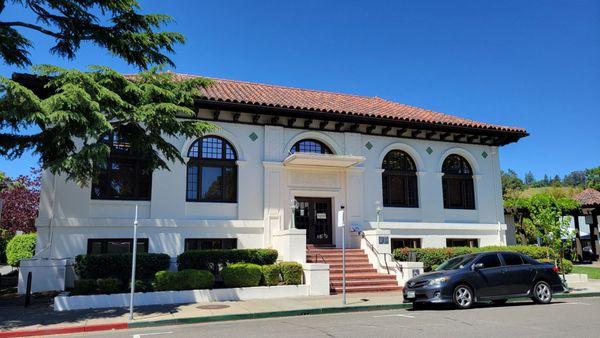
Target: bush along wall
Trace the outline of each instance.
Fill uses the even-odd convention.
[[[37,238],[35,233],[27,233],[29,234],[16,235],[10,240],[6,246],[6,256],[8,264],[14,267],[18,267],[21,259],[31,258],[35,254],[36,238]]]
[[[158,291],[177,291],[184,290],[207,289],[213,288],[215,278],[209,271],[203,270],[198,270],[188,269],[181,271],[160,271],[155,274],[154,289]]]
[[[132,254],[98,254],[96,255],[80,255],[76,257],[75,269],[80,278],[85,279],[93,279],[116,278],[124,285],[130,281]],[[136,278],[142,280],[148,280],[154,278],[155,274],[159,271],[168,269],[170,264],[170,258],[168,254],[148,253],[141,253],[137,255],[136,264]]]
[[[288,285],[299,285],[302,283],[303,269],[302,265],[296,262],[280,262],[279,265],[283,281],[283,284]]]
[[[259,265],[268,265],[276,263],[278,252],[272,249],[224,249],[220,250],[197,250],[187,251],[181,254],[177,258],[178,270],[192,269],[205,270],[211,271],[214,275],[218,275],[220,270],[229,264],[242,263],[247,263]]]
[[[514,246],[492,246],[477,248],[464,247],[442,248],[424,248],[416,249],[408,248],[396,249],[393,254],[396,261],[408,261],[409,253],[413,252],[416,256],[416,260],[423,263],[425,271],[429,271],[446,260],[450,258],[466,254],[491,251],[501,251],[518,252],[526,255],[538,260],[544,259],[550,256],[551,258],[555,256],[554,252],[550,248],[531,245],[518,245]]]
[[[224,285],[229,288],[242,287],[254,287],[259,285],[263,275],[262,274],[261,266],[256,264],[246,263],[235,263],[227,266],[221,271],[221,275],[223,279]]]

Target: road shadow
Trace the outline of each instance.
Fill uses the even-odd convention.
[[[64,311],[58,312],[53,309],[53,298],[49,296],[39,295],[33,296],[31,303],[28,307],[24,307],[24,297],[20,295],[15,295],[11,297],[4,295],[0,300],[0,332],[25,327],[37,325],[51,325],[55,324],[72,325],[80,324],[87,320],[95,318],[106,318],[107,320],[122,317],[129,312],[127,308],[92,309],[84,310]],[[168,305],[136,306],[135,313],[136,317],[161,316],[177,313],[179,311],[178,307],[183,304]]]
[[[540,306],[532,301],[528,301],[524,300],[522,301],[511,301],[504,304],[494,304],[486,302],[476,303],[473,305],[472,309],[499,308],[507,307],[505,308],[536,305]],[[412,312],[427,311],[442,311],[459,310],[452,304],[421,304],[416,307],[409,308],[406,310]],[[553,301],[549,305],[555,304],[559,304],[566,303],[563,301]]]

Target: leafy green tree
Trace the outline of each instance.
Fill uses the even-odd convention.
[[[49,52],[72,60],[83,42],[92,43],[106,49],[116,56],[140,68],[145,69],[154,64],[174,64],[162,51],[173,52],[174,45],[184,42],[184,37],[179,33],[157,31],[161,26],[172,21],[171,16],[160,14],[142,14],[137,0],[117,0],[113,1],[95,0],[0,0],[0,13],[5,9],[7,2],[11,5],[21,7],[23,11],[30,11],[36,19],[28,21],[0,21],[0,55],[7,64],[23,67],[31,64],[28,52],[34,47],[32,43],[21,31],[26,30],[36,31],[54,39],[55,43]]]
[[[516,228],[522,227],[528,236],[533,234],[542,241],[542,244],[551,248],[558,254],[558,257],[550,257],[550,252],[548,252],[548,258],[552,258],[557,260],[561,264],[564,257],[566,247],[571,245],[575,233],[569,229],[570,223],[570,216],[565,216],[578,207],[577,202],[570,198],[556,197],[552,194],[544,192],[535,195],[529,198],[521,198],[510,199],[505,202],[507,207],[512,208],[520,219],[520,223]]]
[[[530,186],[534,184],[535,183],[535,179],[534,174],[530,171],[529,171],[525,174],[524,183],[529,186]]]
[[[585,170],[585,175],[586,187],[588,188],[592,188],[598,190],[600,190],[600,166],[594,168]]]
[[[554,187],[557,187],[561,186],[562,183],[560,178],[559,175],[555,175],[553,179],[550,181],[550,185]]]
[[[105,165],[110,151],[109,146],[101,138],[115,130],[128,143],[132,152],[142,155],[148,159],[148,169],[167,169],[170,161],[183,161],[179,149],[167,141],[168,137],[196,137],[213,128],[211,124],[202,121],[190,119],[195,116],[193,104],[199,88],[211,84],[208,80],[200,78],[176,81],[170,72],[161,72],[155,68],[132,77],[127,77],[106,67],[93,67],[87,72],[45,65],[35,68],[38,76],[47,80],[43,90],[49,95],[42,97],[19,83],[8,79],[0,79],[0,121],[7,132],[0,133],[0,155],[11,159],[18,158],[27,150],[39,155],[42,167],[54,173],[65,174],[67,178],[85,186],[95,175],[95,167]],[[24,134],[24,130],[40,130],[33,133]]]
[[[190,120],[194,115],[193,102],[199,88],[208,86],[211,82],[200,78],[176,82],[172,74],[161,72],[159,68],[152,68],[134,77],[127,78],[105,67],[92,67],[88,73],[45,65],[33,68],[36,76],[19,75],[20,82],[0,77],[0,155],[13,160],[28,150],[39,156],[42,168],[65,174],[67,178],[86,185],[95,176],[94,167],[105,165],[110,148],[100,139],[115,131],[126,140],[132,151],[149,159],[149,169],[168,169],[168,163],[183,160],[175,147],[167,141],[167,137],[197,137],[213,127],[210,123]],[[185,42],[180,33],[161,31],[162,26],[172,21],[172,17],[161,14],[142,14],[138,2],[134,0],[105,1],[101,0],[0,0],[0,13],[9,5],[32,13],[35,19],[15,21],[0,20],[0,56],[6,64],[23,67],[32,64],[28,54],[34,46],[24,33],[36,31],[54,39],[55,45],[50,49],[51,53],[70,59],[74,58],[82,43],[91,43],[105,49],[128,63],[145,70],[154,65],[174,65],[166,54],[173,52],[176,44]]]
[[[585,186],[585,179],[586,179],[584,171],[574,171],[564,176],[563,183],[565,186],[580,187]]]
[[[521,190],[524,185],[522,180],[518,176],[514,170],[510,169],[509,168],[508,172],[501,171],[501,180],[502,184],[503,196],[510,192],[516,190]]]

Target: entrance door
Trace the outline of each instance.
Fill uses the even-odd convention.
[[[295,226],[299,229],[307,229],[307,244],[332,244],[332,222],[331,199],[325,198],[319,198],[297,197],[296,199],[299,205],[295,212]]]

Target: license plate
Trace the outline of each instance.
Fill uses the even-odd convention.
[[[408,298],[413,298],[417,297],[415,295],[415,291],[407,291],[406,296]]]

